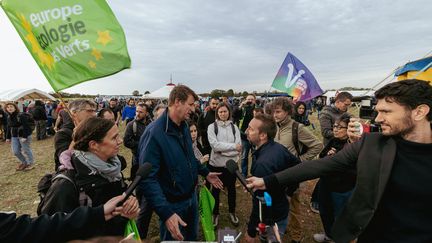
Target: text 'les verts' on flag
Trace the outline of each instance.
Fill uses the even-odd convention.
[[[288,53],[277,74],[272,84],[272,87],[278,90],[286,92],[289,95],[293,97],[294,101],[304,101],[312,99],[324,93],[313,75],[305,65],[291,53]]]
[[[54,90],[59,91],[85,81],[110,75],[130,67],[131,62],[127,49],[124,32],[107,3],[103,0],[73,0],[63,1],[41,0],[34,1],[26,0],[4,0],[0,2],[4,10],[31,54],[37,63]]]

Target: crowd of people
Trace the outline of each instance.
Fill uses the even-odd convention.
[[[108,101],[80,99],[54,105],[37,101],[22,113],[15,103],[6,103],[0,118],[6,119],[6,138],[19,161],[16,171],[27,171],[35,167],[31,148],[32,130],[32,118],[35,122],[37,140],[45,139],[52,126],[55,148],[53,170],[55,175],[38,208],[42,224],[51,225],[48,221],[58,222],[69,220],[79,213],[83,221],[77,226],[84,234],[70,233],[67,239],[106,235],[122,235],[128,219],[136,219],[140,238],[147,238],[151,217],[155,212],[159,219],[160,240],[197,240],[199,223],[198,194],[199,186],[207,186],[215,199],[212,221],[216,230],[219,226],[221,189],[227,188],[228,219],[235,228],[241,223],[248,223],[244,238],[246,242],[255,242],[259,232],[257,228],[261,220],[259,199],[267,191],[272,197],[272,214],[265,216],[267,221],[276,223],[280,235],[288,234],[292,243],[303,242],[305,232],[300,199],[305,180],[320,178],[311,199],[320,216],[324,231],[312,235],[315,242],[348,242],[356,239],[360,242],[427,242],[432,239],[431,213],[428,209],[432,194],[421,190],[421,186],[432,182],[428,174],[432,169],[430,163],[432,143],[431,118],[432,87],[425,81],[409,80],[388,84],[376,92],[378,115],[374,121],[382,127],[382,133],[360,134],[358,119],[347,111],[352,104],[353,96],[347,92],[341,92],[335,97],[334,103],[317,109],[323,142],[310,131],[315,128],[308,117],[320,101],[294,103],[290,98],[280,97],[270,100],[258,100],[255,95],[249,94],[242,100],[231,100],[227,97],[213,97],[204,102],[188,86],[178,85],[172,90],[166,104],[132,99],[120,102],[113,98]],[[237,215],[236,176],[229,171],[226,162],[231,160],[237,163],[243,177],[248,178],[248,186],[255,191],[251,200],[252,208],[248,222],[241,222]],[[140,181],[135,193],[120,207],[113,206],[112,201],[125,191],[128,179],[133,180],[140,165],[150,163],[152,168],[148,177]],[[31,223],[28,218],[21,218],[15,222],[22,225],[0,234],[0,239],[18,239],[15,230]],[[131,150],[132,160],[127,162],[118,152],[122,145]],[[89,232],[79,227],[89,224],[85,220],[96,220],[98,227]],[[0,219],[12,225],[15,217],[1,215]],[[131,178],[124,178],[122,171],[130,169]],[[123,124],[125,128],[124,136],[120,136],[119,127]],[[39,232],[40,239],[46,239],[43,235],[51,232]],[[91,214],[97,219],[87,218]],[[384,230],[380,225],[388,225]]]

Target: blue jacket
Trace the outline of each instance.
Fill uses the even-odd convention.
[[[262,177],[270,175],[296,165],[300,163],[300,160],[295,156],[289,152],[287,148],[271,139],[266,143],[259,147],[257,150],[253,152],[252,159],[251,175],[258,177]],[[298,185],[299,184],[292,184],[286,188],[282,187],[278,187],[270,189],[268,191],[272,198],[271,216],[271,221],[276,222],[284,219],[288,216],[289,204],[286,195],[285,188],[287,192],[294,192]],[[253,237],[256,235],[256,228],[259,222],[259,207],[258,200],[253,199],[253,205],[248,226],[248,234]],[[257,196],[262,197],[264,191],[260,190],[256,191]],[[268,215],[263,215],[263,219],[264,221],[268,220]]]
[[[134,119],[136,111],[136,106],[132,106],[126,105],[123,110],[122,115],[122,120],[124,121],[126,119]]]
[[[138,150],[139,154],[139,163],[148,162],[152,164],[152,169],[148,177],[140,182],[139,188],[143,193],[146,199],[155,210],[159,217],[164,222],[176,212],[171,206],[170,202],[179,202],[190,198],[195,191],[199,174],[203,176],[207,176],[209,172],[206,166],[201,164],[194,156],[189,128],[184,121],[178,127],[168,116],[168,108],[160,117],[148,126],[141,137]]]

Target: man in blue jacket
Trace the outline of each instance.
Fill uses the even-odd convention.
[[[266,176],[283,170],[301,163],[299,159],[288,151],[286,147],[274,141],[277,129],[275,121],[270,115],[264,114],[259,114],[251,120],[246,131],[247,137],[250,143],[256,146],[256,149],[253,153],[251,172],[252,176]],[[263,214],[262,218],[265,223],[271,223],[275,222],[278,226],[280,234],[284,234],[288,222],[287,218],[289,209],[289,204],[286,196],[285,189],[291,194],[297,189],[298,184],[293,184],[286,187],[278,187],[268,191],[272,198],[271,216]],[[260,220],[259,213],[259,203],[257,199],[253,197],[253,206],[248,225],[247,233],[245,238],[246,242],[255,242],[255,238],[257,234],[257,228]],[[265,191],[256,191],[257,196],[262,197]]]
[[[139,186],[146,199],[155,210],[160,219],[160,237],[161,241],[168,240],[183,240],[192,241],[197,239],[198,227],[198,209],[196,193],[196,187],[198,179],[198,174],[202,175],[217,188],[222,188],[222,183],[217,176],[221,173],[209,173],[209,170],[196,159],[194,155],[190,133],[186,121],[194,108],[194,103],[198,98],[194,91],[183,85],[178,85],[170,92],[168,108],[160,117],[148,126],[140,140],[139,151],[139,163],[150,162],[152,165],[152,170],[147,179],[141,182]]]

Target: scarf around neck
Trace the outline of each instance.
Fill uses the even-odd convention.
[[[110,182],[120,181],[122,177],[121,172],[121,163],[117,156],[112,157],[107,161],[102,160],[93,153],[82,151],[76,150],[73,152],[75,157],[79,159],[81,163],[91,170],[90,171],[89,175],[96,175],[98,174]]]

